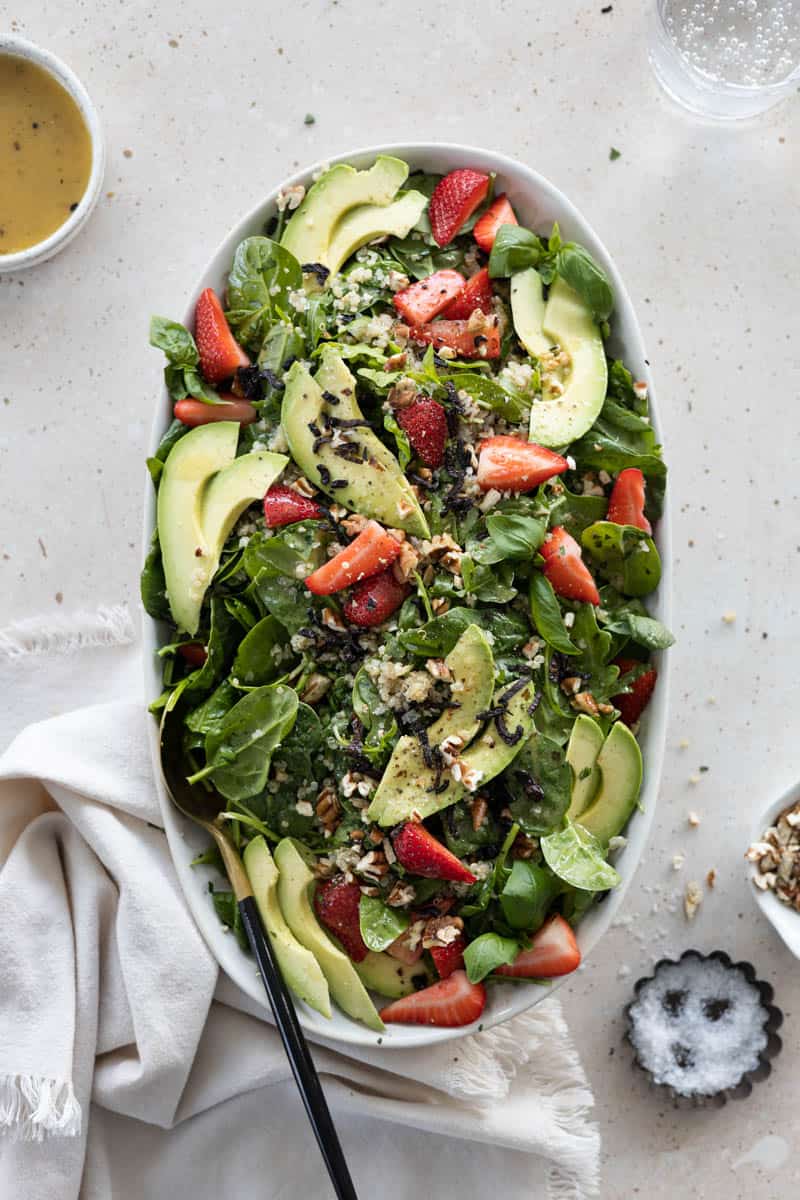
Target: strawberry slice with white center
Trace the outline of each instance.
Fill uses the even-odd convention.
[[[566,471],[569,466],[565,458],[551,450],[520,438],[506,435],[500,435],[484,439],[480,446],[477,478],[480,487],[485,491],[493,488],[502,491],[526,492],[538,487],[542,482]]]
[[[581,962],[581,953],[572,929],[562,916],[557,915],[548,921],[533,937],[531,947],[520,952],[511,964],[496,967],[494,974],[502,976],[530,978],[548,978],[566,975],[575,970]]]
[[[464,969],[464,950],[466,946],[466,940],[463,934],[446,946],[432,946],[429,951],[440,979],[446,979],[456,971]]]
[[[226,319],[219,299],[212,288],[206,288],[199,297],[195,311],[195,339],[200,359],[200,368],[205,379],[215,385],[232,376],[237,368],[251,365],[249,357],[236,341]]]
[[[496,198],[477,222],[473,231],[473,235],[478,245],[487,253],[491,251],[499,228],[503,225],[518,225],[517,219],[512,207],[505,193]]]
[[[307,577],[305,583],[309,590],[317,595],[328,595],[342,590],[381,572],[392,563],[401,551],[400,542],[389,533],[376,521],[370,519],[355,540]]]
[[[463,289],[466,281],[460,272],[450,269],[444,269],[412,284],[394,295],[393,302],[399,314],[410,325],[421,325],[431,320],[445,309],[450,303]]]
[[[469,168],[461,168],[451,172],[436,185],[429,203],[429,218],[434,239],[440,247],[450,242],[487,195],[490,180],[488,175]]]
[[[590,571],[582,559],[581,548],[572,536],[562,527],[556,526],[552,530],[539,549],[545,560],[543,572],[557,594],[567,599],[590,603],[597,606],[600,602],[599,592]]]
[[[469,981],[464,970],[458,970],[427,988],[395,1001],[381,1010],[380,1015],[384,1023],[397,1023],[418,1024],[442,1027],[460,1027],[476,1022],[483,1012],[486,1004],[486,989],[482,983],[474,984]]]

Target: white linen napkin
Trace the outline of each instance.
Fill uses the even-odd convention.
[[[146,741],[146,723],[132,630],[123,610],[106,610],[61,623],[57,637],[31,622],[0,632],[0,681],[6,698],[16,696],[10,730],[37,711],[62,714],[23,729],[0,760],[0,1131],[0,1193],[29,1200],[145,1200],[169,1195],[267,1197],[332,1195],[276,1033],[260,1009],[220,972],[186,908],[161,827]],[[554,997],[500,1028],[421,1051],[342,1050],[318,1043],[313,1052],[360,1195],[405,1200],[421,1188],[432,1194],[478,1200],[495,1179],[508,1197],[580,1200],[596,1195],[600,1138],[588,1115],[593,1099]],[[62,710],[89,697],[105,702],[69,712]]]

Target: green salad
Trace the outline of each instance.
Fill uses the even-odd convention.
[[[150,341],[166,355],[165,381],[175,416],[148,465],[157,494],[157,525],[141,577],[144,608],[163,625],[163,691],[151,708],[180,722],[186,778],[215,792],[226,828],[241,851],[288,986],[320,1012],[330,1016],[331,1002],[377,1031],[392,1021],[458,1026],[479,1020],[490,983],[566,975],[581,962],[573,928],[590,906],[620,880],[613,863],[638,800],[643,770],[637,727],[657,681],[651,657],[674,639],[644,605],[662,573],[653,531],[662,510],[666,470],[648,415],[647,386],[605,351],[615,304],[609,280],[587,250],[553,229],[529,230],[494,177],[465,166],[442,176],[416,172],[399,159],[380,155],[368,170],[337,163],[310,185],[284,188],[264,232],[238,245],[221,295],[206,287],[197,301],[193,330],[157,316]],[[221,876],[210,896],[221,921],[242,939],[237,907]],[[200,861],[222,867],[213,846]]]

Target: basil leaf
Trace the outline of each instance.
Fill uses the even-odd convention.
[[[152,316],[150,327],[150,344],[164,352],[169,362],[164,373],[165,383],[171,399],[176,401],[191,396],[212,404],[222,403],[216,392],[205,383],[198,369],[199,355],[193,335],[181,324],[159,316]]]
[[[290,252],[269,238],[254,236],[246,239],[237,247],[228,280],[228,310],[226,314],[229,325],[243,345],[252,350],[259,351],[272,325],[280,319],[289,317],[294,311],[289,299],[290,293],[303,290],[303,279],[300,265]]]
[[[581,538],[582,544],[604,575],[617,590],[628,596],[640,597],[648,594],[657,588],[661,575],[661,560],[654,542],[645,531],[633,526],[621,525],[607,521],[599,521],[585,529]]]
[[[529,588],[529,598],[532,618],[537,631],[546,643],[561,653],[569,655],[578,654],[578,649],[568,635],[564,625],[562,612],[554,590],[548,579],[537,569],[531,573]]]
[[[556,271],[566,283],[575,290],[598,321],[607,320],[614,308],[614,295],[606,275],[584,247],[573,243],[565,243],[556,253]]]
[[[650,650],[663,650],[674,644],[676,638],[660,621],[649,616],[633,612],[622,612],[614,616],[603,615],[602,609],[598,614],[598,619],[606,630],[632,638],[638,644]]]
[[[536,518],[515,514],[493,513],[485,520],[490,537],[490,544],[481,543],[474,556],[479,562],[494,563],[507,559],[531,560],[544,539],[546,526]]]
[[[543,503],[547,503],[549,510],[549,527],[563,525],[577,540],[587,526],[605,518],[607,510],[607,502],[604,496],[580,495],[572,493],[562,485],[562,490],[555,493],[547,490],[542,497]]]
[[[259,793],[265,787],[273,752],[291,730],[297,716],[298,698],[293,689],[280,684],[258,688],[247,694],[233,706],[206,738],[206,767],[189,778],[191,782],[210,776],[217,790],[228,800],[241,801]]]
[[[516,939],[501,936],[497,933],[489,932],[481,935],[468,944],[464,952],[464,959],[468,979],[473,983],[479,982],[500,966],[512,963],[521,949],[520,944]]]
[[[570,805],[572,785],[572,773],[561,744],[542,733],[536,733],[523,747],[504,776],[504,781],[511,798],[509,808],[513,819],[528,836],[548,834],[559,827]]]
[[[524,930],[531,933],[540,927],[554,898],[561,889],[558,879],[546,868],[529,861],[519,860],[513,863],[511,872],[500,894],[500,905],[507,923],[514,929]]]
[[[545,860],[553,873],[577,889],[589,891],[603,891],[618,885],[620,877],[616,870],[605,860],[600,842],[587,829],[568,821],[566,827],[540,839],[540,846]]]
[[[537,266],[546,252],[544,245],[539,237],[531,231],[522,227],[513,225],[501,225],[497,232],[490,256],[488,267],[490,277],[494,278],[508,276],[527,267]]]
[[[579,653],[570,664],[570,670],[574,666],[575,674],[587,677],[586,687],[598,702],[605,702],[618,692],[619,668],[610,661],[615,651],[613,635],[599,628],[595,606],[585,603],[575,606],[575,620],[571,631],[573,640],[579,649]]]
[[[461,558],[461,572],[465,592],[484,603],[507,604],[517,595],[517,589],[512,585],[513,569],[510,564],[500,565],[497,570],[493,570],[491,565],[476,564],[470,556],[466,554]]]
[[[377,952],[383,951],[397,939],[408,928],[410,920],[408,914],[398,909],[389,908],[380,898],[367,896],[362,894],[359,903],[359,922],[362,939],[370,950]]]

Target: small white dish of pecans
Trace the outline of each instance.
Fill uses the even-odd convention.
[[[800,959],[800,785],[796,785],[771,805],[760,815],[753,840],[745,855],[750,868],[749,875],[757,904],[790,950]]]

